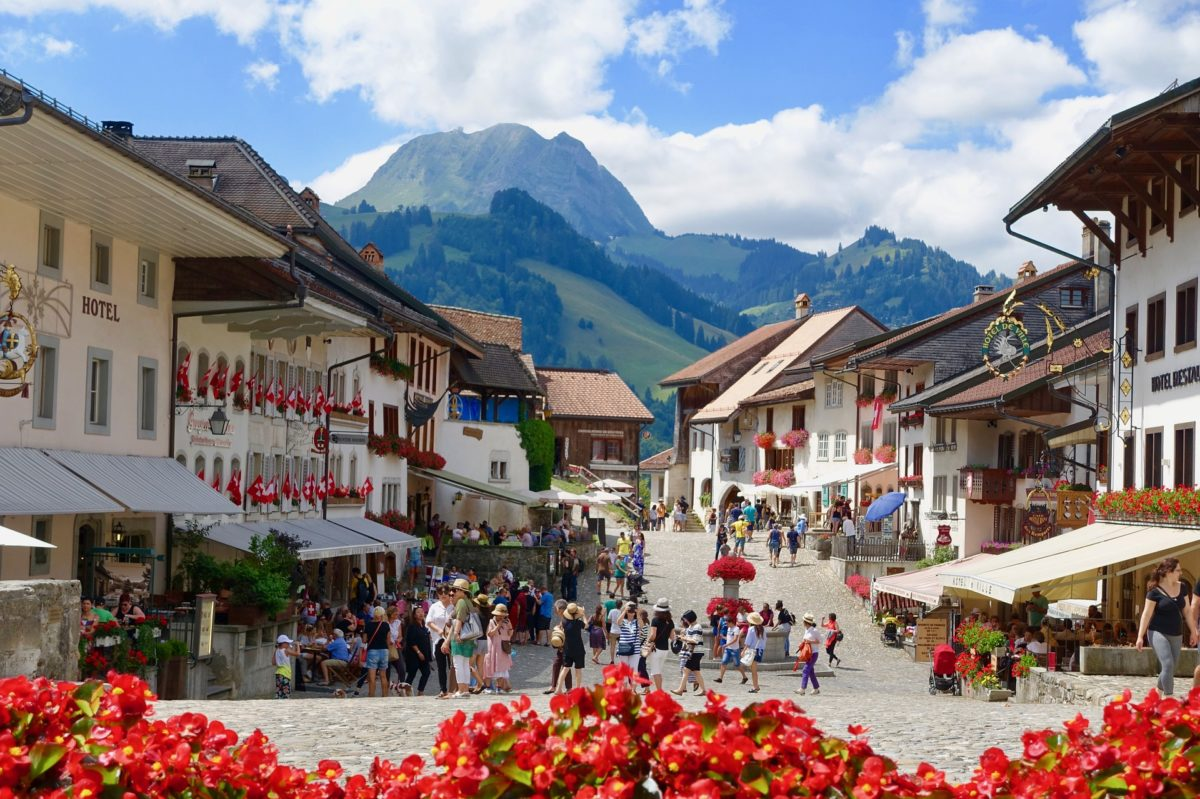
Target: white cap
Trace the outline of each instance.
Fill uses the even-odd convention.
[[[285,634],[282,634],[278,636],[276,641],[277,645],[284,644],[290,644],[294,642],[290,637]]]

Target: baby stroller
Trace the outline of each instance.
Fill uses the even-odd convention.
[[[630,570],[626,577],[626,590],[630,600],[636,603],[644,600],[648,582],[641,573],[635,570]]]
[[[897,624],[895,620],[889,619],[884,623],[881,634],[881,641],[890,646],[898,647],[902,645],[902,641]]]
[[[929,694],[934,695],[940,692],[961,695],[961,683],[955,668],[956,655],[952,646],[948,644],[941,644],[934,648],[932,655],[932,662],[929,680]]]

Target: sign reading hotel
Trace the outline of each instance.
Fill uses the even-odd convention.
[[[1200,366],[1191,366],[1151,377],[1150,388],[1152,392],[1162,391],[1200,383]]]
[[[102,300],[92,297],[86,295],[82,295],[82,314],[86,316],[91,316],[120,323],[119,310],[117,304],[113,302]]]

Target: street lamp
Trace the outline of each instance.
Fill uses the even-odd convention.
[[[221,437],[226,435],[230,419],[225,414],[223,406],[219,406],[213,413],[209,420],[211,433],[215,436]]]

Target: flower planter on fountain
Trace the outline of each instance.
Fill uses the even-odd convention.
[[[713,580],[719,579],[723,581],[723,596],[727,598],[739,598],[740,583],[752,581],[756,578],[756,569],[746,558],[727,556],[718,559],[709,564],[707,571],[709,578]]]

